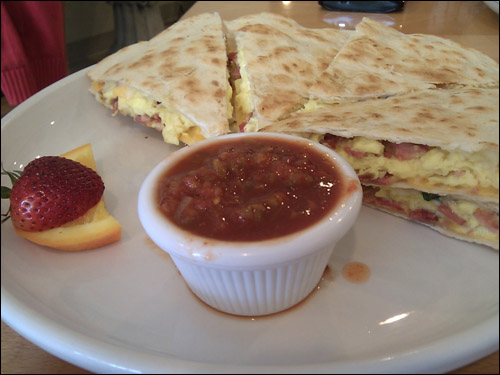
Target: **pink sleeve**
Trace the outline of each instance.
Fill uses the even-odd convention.
[[[64,34],[64,22],[62,1],[1,1],[1,88],[10,105],[17,105],[40,90],[67,75],[66,49]]]

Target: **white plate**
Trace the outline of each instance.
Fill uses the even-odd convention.
[[[271,316],[251,319],[226,315],[213,310],[197,300],[187,288],[171,261],[152,244],[139,223],[136,206],[138,190],[143,179],[153,166],[177,148],[164,144],[159,133],[141,126],[126,117],[114,117],[89,94],[87,79],[81,71],[53,85],[26,101],[1,120],[1,159],[7,169],[17,168],[39,155],[57,155],[88,142],[92,143],[98,169],[106,185],[105,198],[108,209],[123,225],[123,238],[119,243],[89,252],[67,253],[54,251],[31,244],[15,234],[10,223],[1,226],[2,319],[30,341],[59,357],[93,372],[238,372],[444,372],[461,366],[495,351],[499,341],[499,264],[497,251],[445,237],[425,227],[364,207],[357,223],[337,247],[330,262],[333,278],[326,277],[308,299],[291,310]],[[361,261],[371,268],[371,277],[365,284],[352,284],[341,276],[341,268],[350,261]],[[2,213],[7,209],[2,201]]]
[[[492,10],[497,14],[499,14],[499,1],[484,1],[485,4]]]

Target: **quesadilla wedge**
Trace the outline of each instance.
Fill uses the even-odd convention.
[[[188,144],[204,139],[224,134],[230,132],[228,120],[232,118],[231,96],[232,92],[228,79],[226,47],[222,21],[217,13],[211,14],[207,13],[189,18],[176,23],[150,40],[128,46],[109,56],[90,69],[88,75],[92,83],[90,90],[99,102],[112,110],[114,115],[118,113],[132,117],[138,122],[161,131],[165,142],[175,144],[182,142]]]
[[[485,245],[499,250],[499,206],[494,204],[488,204],[453,196],[441,196],[410,189],[395,188],[386,186],[363,186],[363,204],[403,218],[421,223],[445,235],[458,239]]]
[[[357,26],[351,37],[310,90],[311,100],[322,103],[332,103],[362,100],[377,97],[385,97],[407,92],[414,89],[449,88],[457,85],[484,88],[499,88],[498,63],[485,54],[452,41],[432,35],[420,34],[406,34],[366,17]]]
[[[308,112],[297,113],[262,130],[265,131],[296,134],[326,144],[347,160],[356,171],[363,185],[366,204],[393,214],[423,223],[449,236],[487,245],[498,249],[499,159],[499,137],[498,89],[458,88],[452,89],[415,90],[409,93],[382,99],[372,99],[358,102],[338,104]]]
[[[230,56],[232,63],[231,75],[234,82],[234,99],[236,122],[240,131],[256,131],[270,122],[287,117],[291,113],[301,108],[308,101],[308,91],[310,87],[327,67],[348,38],[347,32],[330,28],[318,29],[305,28],[291,19],[273,13],[262,13],[242,17],[226,23],[228,30],[228,38],[233,46]]]
[[[321,142],[334,149],[352,165],[363,184],[410,188],[435,194],[461,196],[468,199],[499,204],[499,182],[499,103],[498,89],[467,88],[463,89],[448,89],[420,90],[383,99],[374,99],[358,102],[340,104],[310,112],[297,113],[288,119],[279,121],[263,130],[268,131],[299,134]]]

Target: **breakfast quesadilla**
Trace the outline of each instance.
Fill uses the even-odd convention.
[[[327,67],[348,38],[349,33],[331,28],[313,29],[303,27],[291,19],[271,13],[261,13],[242,17],[226,23],[229,33],[229,38],[232,46],[229,58],[232,63],[230,68],[232,80],[234,81],[234,101],[236,121],[240,131],[256,131],[262,127],[263,123],[280,119],[302,107],[308,101],[308,91],[310,87]]]
[[[499,77],[498,72],[498,65],[493,59],[474,49],[465,47],[450,40],[431,35],[419,34],[406,34],[369,18],[363,18],[363,21],[356,26],[356,30],[351,37],[310,90],[310,95],[313,100],[326,103],[362,100],[375,97],[385,97],[410,91],[414,89],[447,88],[458,85],[485,88],[498,88]]]
[[[175,144],[182,142],[189,144],[203,139],[229,133],[229,121],[232,117],[232,107],[231,102],[232,90],[228,82],[227,57],[224,31],[222,21],[218,13],[198,15],[176,23],[150,40],[141,42],[128,46],[109,56],[90,69],[88,75],[92,83],[90,90],[95,96],[97,100],[116,113],[131,116],[138,122],[161,131],[165,142]]]
[[[182,142],[188,144],[227,133],[262,131],[295,134],[317,141],[333,149],[350,163],[363,184],[365,205],[425,224],[451,237],[483,244],[498,249],[499,233],[499,119],[498,64],[486,55],[443,38],[420,34],[405,34],[365,17],[354,32],[332,29],[308,29],[288,18],[270,13],[254,14],[223,23],[219,14],[201,14],[178,22],[151,40],[126,47],[92,67],[88,73],[96,99],[116,113],[132,116],[138,122],[161,131],[165,142],[175,144]]]
[[[371,204],[387,211],[411,199],[409,195],[399,194],[398,198],[382,196],[392,189],[424,192],[430,196],[449,196],[451,200],[471,202],[478,207],[488,207],[488,215],[494,216],[488,230],[497,226],[495,234],[498,240],[499,166],[499,136],[498,89],[457,88],[449,89],[418,90],[392,97],[338,104],[308,112],[297,113],[264,129],[266,131],[296,134],[318,141],[332,148],[350,163],[364,186],[375,186],[379,199]],[[440,205],[432,213],[449,218],[459,214]],[[401,215],[410,215],[408,209],[395,211]],[[461,237],[468,237],[467,233],[460,233]],[[389,202],[385,206],[379,202]]]
[[[499,250],[499,206],[494,204],[488,204],[453,196],[440,196],[436,194],[431,194],[411,189],[396,188],[385,186],[363,186],[363,204],[400,217],[418,222],[428,226],[447,236],[471,242],[479,243],[493,248]]]

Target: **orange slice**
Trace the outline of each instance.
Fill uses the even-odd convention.
[[[15,229],[18,234],[30,241],[45,246],[66,251],[76,251],[93,249],[107,245],[118,241],[121,237],[122,229],[118,221],[107,212],[104,201],[104,197],[102,197],[98,204],[92,208],[83,216],[60,227],[45,231],[37,232],[29,232]],[[77,161],[84,165],[97,171],[91,145],[85,144],[60,156]]]

